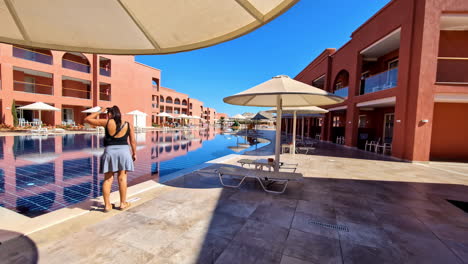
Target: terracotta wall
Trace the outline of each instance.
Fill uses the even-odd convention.
[[[430,154],[431,160],[443,160],[468,161],[468,142],[467,138],[468,126],[468,120],[466,115],[468,112],[468,104],[456,103],[436,103],[434,109],[431,144],[431,150]]]

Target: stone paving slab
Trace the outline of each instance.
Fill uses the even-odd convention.
[[[311,155],[281,155],[284,162],[299,163],[298,172],[304,173],[304,181],[291,184],[283,195],[266,194],[256,181],[248,181],[239,189],[222,188],[215,173],[190,173],[168,183],[163,187],[139,195],[142,199],[125,212],[114,211],[110,213],[92,212],[30,235],[32,245],[19,240],[10,242],[16,250],[5,256],[5,245],[0,245],[0,258],[8,263],[15,260],[32,258],[31,250],[22,250],[27,246],[31,248],[37,247],[39,263],[268,263],[295,264],[317,263],[468,263],[468,214],[449,203],[445,199],[468,200],[468,175],[459,174],[465,170],[458,168],[456,173],[450,172],[451,163],[445,169],[444,164],[437,163],[437,168],[432,168],[430,163],[422,165],[397,161],[389,158],[321,142],[317,151]],[[265,150],[238,157],[247,158],[270,157],[272,149],[269,145],[269,153]],[[236,160],[230,160],[228,165],[236,165]],[[214,165],[206,169],[211,170],[221,165]],[[345,226],[347,231],[334,228]]]

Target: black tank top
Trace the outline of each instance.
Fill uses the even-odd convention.
[[[130,131],[129,125],[128,122],[126,122],[119,128],[118,128],[114,134],[115,135],[110,135],[108,128],[108,124],[110,120],[111,119],[109,119],[106,124],[105,129],[104,146],[117,145],[128,145],[128,141],[127,141]],[[115,136],[125,127],[126,124],[127,126],[127,130],[124,136],[116,138]]]

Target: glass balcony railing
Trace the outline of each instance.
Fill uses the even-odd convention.
[[[397,86],[398,74],[398,68],[395,68],[375,75],[362,80],[361,81],[361,95],[364,94],[376,92],[396,87]]]
[[[171,100],[166,100],[166,103],[172,104],[174,102]]]
[[[22,81],[14,81],[14,91],[30,93],[38,94],[53,95],[53,86],[49,85],[33,83],[30,83]]]
[[[25,49],[18,47],[13,47],[13,55],[14,57],[23,59],[42,63],[52,65],[53,59],[54,58],[50,55],[26,49]]]
[[[106,76],[110,77],[111,75],[111,71],[110,69],[102,68],[101,66],[100,71],[100,75],[105,76]]]
[[[69,69],[86,73],[90,73],[90,66],[88,65],[76,62],[70,60],[62,59],[62,67],[65,68]]]
[[[337,90],[335,90],[334,94],[341,97],[346,98],[348,97],[348,89],[349,91],[348,87],[343,87],[345,88],[341,88]]]

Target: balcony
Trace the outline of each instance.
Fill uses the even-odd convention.
[[[468,57],[439,57],[438,60],[437,69],[436,84],[457,85],[468,85],[468,76],[467,72],[468,66]]]
[[[66,76],[62,76],[62,96],[65,97],[70,97],[84,99],[91,99],[91,82],[87,80],[83,80]]]
[[[99,57],[99,63],[100,75],[110,77],[111,75],[111,60],[103,57]]]
[[[109,77],[111,76],[111,72],[110,69],[102,68],[100,68],[100,75]]]
[[[348,87],[343,87],[345,88],[341,88],[337,90],[335,90],[334,94],[341,97],[346,98],[348,97]]]
[[[36,94],[53,95],[53,86],[51,85],[44,84],[32,83],[21,81],[16,81],[15,79],[14,84],[14,91],[21,92],[32,93]]]
[[[90,66],[88,65],[73,61],[65,59],[62,59],[62,67],[65,68],[69,69],[86,73],[90,73]]]
[[[99,100],[106,101],[111,101],[111,85],[109,84],[104,83],[100,83],[99,92]]]
[[[393,68],[393,69],[377,74],[361,80],[361,95],[380,91],[393,88],[397,86],[398,76],[398,68]]]
[[[45,50],[42,52],[32,50],[19,47],[13,46],[13,55],[14,57],[23,59],[37,62],[46,64],[51,65],[53,64],[53,58],[51,54],[47,54],[46,52],[51,52]]]

